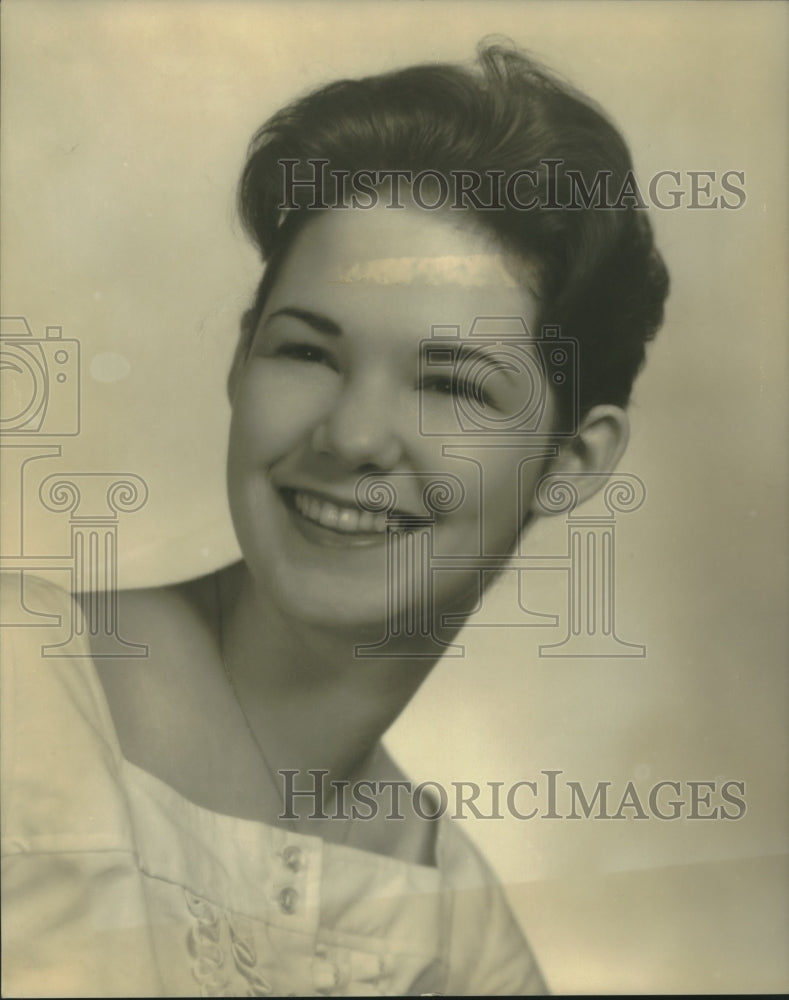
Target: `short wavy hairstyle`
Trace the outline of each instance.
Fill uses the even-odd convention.
[[[646,346],[661,326],[670,279],[639,196],[619,198],[618,204],[578,198],[580,177],[587,194],[603,179],[608,192],[632,192],[633,164],[622,134],[595,103],[511,44],[481,42],[476,62],[468,66],[439,63],[413,66],[370,77],[336,81],[299,98],[270,117],[252,138],[238,189],[239,215],[266,266],[253,302],[242,319],[242,346],[250,343],[276,276],[296,233],[314,215],[314,211],[284,210],[286,185],[283,161],[290,161],[291,177],[315,177],[315,160],[325,161],[329,183],[337,172],[411,170],[449,174],[463,169],[487,178],[531,171],[535,207],[527,212],[516,206],[466,208],[502,247],[538,269],[539,324],[559,325],[562,336],[579,342],[578,407],[581,416],[599,402],[627,406],[636,374],[644,363]],[[336,191],[323,194],[330,201]]]

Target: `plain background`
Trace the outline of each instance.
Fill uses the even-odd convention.
[[[467,629],[467,657],[441,663],[390,735],[391,746],[417,779],[510,782],[559,768],[566,779],[647,789],[658,780],[745,780],[748,814],[739,821],[509,821],[466,823],[502,878],[554,991],[777,991],[789,988],[789,875],[787,871],[786,511],[787,37],[789,7],[762,3],[232,2],[161,0],[4,0],[2,12],[2,314],[25,315],[37,336],[52,323],[82,344],[82,433],[65,446],[59,470],[135,472],[147,481],[151,500],[121,524],[121,575],[127,587],[181,579],[223,565],[237,555],[224,495],[224,455],[229,413],[223,387],[240,315],[256,282],[259,267],[234,218],[234,188],[248,138],[267,114],[317,83],[421,60],[469,58],[484,33],[504,33],[574,81],[606,108],[628,137],[641,180],[661,170],[687,170],[745,171],[747,202],[740,210],[648,210],[674,281],[666,319],[634,398],[632,443],[621,469],[642,478],[649,494],[642,510],[618,522],[619,633],[648,647],[645,659],[597,660],[540,659],[537,644],[557,639],[549,629]],[[562,551],[565,528],[558,519],[538,525],[532,543],[539,552]],[[40,552],[67,547],[67,528],[52,514],[38,525]],[[540,610],[561,611],[561,589],[553,582],[533,602]],[[29,521],[39,516],[35,497],[26,509]]]

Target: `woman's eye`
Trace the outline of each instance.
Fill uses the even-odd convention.
[[[453,396],[458,392],[458,385],[457,381],[448,377],[446,378],[439,379],[431,386],[439,394]]]
[[[423,383],[421,387],[423,391],[427,389],[441,395],[469,401],[479,406],[494,406],[493,400],[480,384],[463,380],[450,376],[444,377],[435,377],[429,381]]]
[[[308,363],[325,364],[337,371],[337,365],[333,357],[325,350],[315,345],[307,343],[290,342],[278,345],[270,354],[274,357],[285,358]]]

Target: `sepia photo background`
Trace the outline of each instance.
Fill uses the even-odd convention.
[[[647,209],[673,280],[667,316],[634,392],[631,444],[620,468],[646,484],[645,505],[617,522],[617,630],[622,639],[647,646],[645,658],[544,658],[538,646],[559,639],[550,627],[468,628],[462,635],[466,656],[441,662],[388,737],[393,752],[416,780],[514,783],[553,769],[591,789],[600,781],[647,790],[658,781],[743,781],[748,812],[740,820],[468,820],[464,824],[498,873],[554,992],[782,991],[789,987],[787,592],[787,35],[789,7],[764,3],[256,2],[252,0],[5,0],[2,6],[2,314],[25,317],[37,339],[53,324],[81,343],[81,426],[47,469],[138,474],[148,486],[149,500],[118,523],[122,587],[173,582],[223,566],[238,556],[225,498],[224,466],[229,414],[225,381],[241,314],[259,277],[259,263],[234,216],[235,187],[249,137],[269,113],[315,85],[418,61],[470,59],[482,35],[507,35],[596,99],[623,130],[645,188],[659,170],[679,171],[686,198],[676,210]],[[690,171],[744,171],[747,201],[737,210],[689,208]],[[31,492],[21,501],[29,544],[40,554],[67,550],[68,526]],[[531,609],[560,614],[564,599],[560,573],[528,573],[525,581]],[[563,552],[566,523],[557,517],[537,523],[526,543],[527,552]],[[3,482],[3,548],[13,551],[21,486],[10,473]]]

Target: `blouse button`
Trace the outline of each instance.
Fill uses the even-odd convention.
[[[282,856],[285,866],[294,872],[298,872],[303,868],[304,864],[303,852],[297,845],[288,845],[284,850]]]
[[[280,891],[279,896],[279,906],[282,912],[289,915],[295,912],[298,899],[298,893],[293,887],[287,886]]]
[[[314,964],[313,969],[313,980],[315,989],[322,992],[327,992],[333,990],[340,985],[340,972],[337,966],[332,963],[325,960],[318,959]]]

